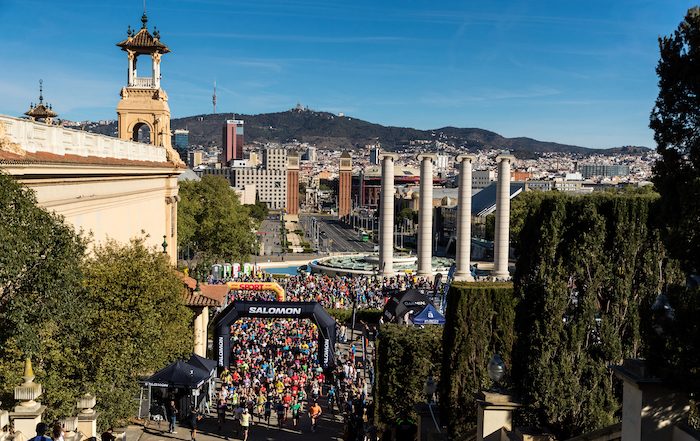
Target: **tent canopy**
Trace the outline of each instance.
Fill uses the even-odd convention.
[[[187,362],[189,364],[202,369],[207,372],[210,372],[212,376],[216,375],[216,371],[217,363],[215,360],[211,360],[200,356],[196,354],[193,354]]]
[[[211,378],[212,374],[211,370],[205,370],[205,369],[181,360],[179,360],[162,369],[144,381],[145,386],[183,388],[196,389],[203,385],[208,380]]]
[[[426,308],[431,303],[428,297],[416,289],[410,289],[394,296],[387,302],[384,309],[383,316],[385,322],[392,322],[401,324],[405,324],[405,318],[409,318],[416,315]]]
[[[416,325],[421,325],[432,324],[445,325],[445,318],[437,310],[432,304],[428,304],[420,313],[411,318],[411,321]]]

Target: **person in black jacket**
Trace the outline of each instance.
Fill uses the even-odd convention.
[[[196,434],[198,426],[199,421],[201,421],[202,417],[202,416],[197,409],[194,409],[190,415],[191,438],[191,441],[196,441]]]

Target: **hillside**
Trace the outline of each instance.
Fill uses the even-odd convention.
[[[306,142],[323,147],[349,149],[357,148],[377,141],[381,142],[383,148],[393,150],[413,140],[420,140],[432,142],[439,141],[468,150],[487,149],[507,149],[519,156],[528,156],[533,153],[562,152],[585,154],[596,153],[641,153],[649,150],[643,147],[629,147],[603,150],[536,140],[524,137],[506,138],[496,133],[482,129],[470,128],[444,127],[432,130],[424,130],[380,125],[350,117],[304,109],[294,109],[283,112],[249,115],[228,113],[200,115],[174,119],[170,122],[172,129],[188,129],[190,133],[190,145],[220,145],[222,127],[225,120],[234,118],[245,120],[245,142],[275,142],[282,143],[294,141]],[[115,125],[92,127],[87,130],[113,135],[116,131]]]

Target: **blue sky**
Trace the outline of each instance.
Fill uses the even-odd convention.
[[[589,0],[585,1],[559,0],[419,1],[205,0],[199,1],[147,0],[149,27],[158,26],[162,40],[173,50],[163,58],[162,75],[174,117],[211,113],[212,81],[217,80],[218,112],[259,113],[287,110],[299,102],[314,109],[338,112],[377,123],[425,129],[450,126],[487,128],[508,137],[520,136],[592,147],[609,147],[629,144],[655,146],[647,123],[657,92],[655,66],[658,59],[657,36],[672,33],[693,3],[685,0]],[[126,37],[126,26],[139,27],[144,0],[0,0],[0,114],[21,115],[37,97],[38,79],[44,78],[45,97],[64,118],[76,120],[115,119],[119,89],[126,83],[126,56],[114,44]]]

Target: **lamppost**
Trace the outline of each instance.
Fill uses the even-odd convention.
[[[426,397],[426,400],[428,404],[428,408],[435,426],[437,433],[441,433],[440,428],[438,424],[433,411],[432,406],[435,401],[435,394],[437,390],[437,384],[434,380],[432,374],[429,375],[424,385],[424,389],[423,391]]]
[[[497,390],[499,384],[503,378],[505,374],[505,364],[501,358],[500,354],[494,354],[490,360],[487,366],[488,375],[494,384],[492,387],[493,389]]]

